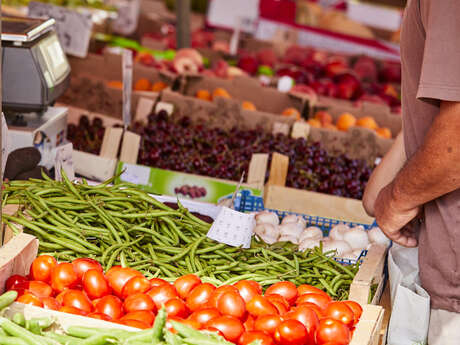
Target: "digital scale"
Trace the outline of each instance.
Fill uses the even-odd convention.
[[[42,153],[42,164],[50,168],[54,163],[53,151],[61,144],[65,143],[67,130],[67,108],[58,108],[52,107],[56,99],[64,93],[70,82],[70,66],[56,34],[54,19],[44,19],[2,16],[1,20],[2,58],[2,105],[8,127],[8,152],[21,147],[34,146]]]

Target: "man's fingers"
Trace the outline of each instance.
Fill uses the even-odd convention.
[[[416,247],[417,245],[417,239],[412,235],[407,235],[402,232],[398,232],[393,234],[390,238],[395,242],[405,247]]]

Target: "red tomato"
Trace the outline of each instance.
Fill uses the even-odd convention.
[[[208,322],[210,320],[217,317],[221,316],[221,314],[218,309],[214,308],[204,308],[196,311],[191,314],[188,319],[197,322],[202,326]]]
[[[243,319],[243,324],[245,331],[252,331],[254,330],[255,320],[253,316],[249,314],[246,314],[246,317],[244,321]]]
[[[41,302],[43,303],[43,307],[46,309],[55,310],[60,310],[58,309],[62,306],[61,305],[55,298],[51,297],[44,297],[46,298],[41,298]]]
[[[264,297],[270,301],[272,303],[276,301],[277,302],[281,303],[287,308],[291,307],[290,306],[289,302],[282,296],[277,294],[265,294],[265,296]]]
[[[150,283],[152,288],[156,286],[166,285],[170,284],[168,282],[162,279],[158,278],[152,278],[151,280],[150,278]]]
[[[90,313],[86,316],[88,317],[101,320],[108,321],[112,321],[112,318],[109,316],[105,314],[97,312],[92,312],[94,313]]]
[[[314,342],[316,330],[319,324],[319,319],[314,310],[306,306],[299,306],[294,308],[289,312],[284,315],[285,320],[293,319],[298,321],[302,323],[305,327],[307,332],[308,337],[312,343]]]
[[[222,314],[227,315],[233,316],[237,318],[241,319],[245,316],[246,312],[245,302],[243,298],[236,292],[224,292],[218,300],[218,309]]]
[[[140,293],[138,293],[130,296],[126,298],[123,304],[123,307],[126,313],[128,313],[134,311],[144,310],[151,311],[155,313],[156,312],[156,308],[154,303],[152,299],[149,295]]]
[[[68,288],[72,288],[76,286],[78,282],[78,277],[71,263],[59,263],[52,269],[51,276],[51,286],[55,291],[60,292]]]
[[[213,308],[218,308],[218,301],[223,294],[227,292],[233,292],[238,293],[238,289],[236,287],[229,285],[224,285],[215,289],[212,293],[207,303],[207,306]]]
[[[128,281],[127,282],[122,289],[122,298],[124,299],[131,295],[138,293],[145,293],[151,289],[151,285],[150,281],[146,278],[142,276],[136,276],[134,277],[133,277]]]
[[[69,290],[63,297],[63,301],[62,305],[65,306],[70,307],[74,307],[84,311],[88,313],[92,311],[93,307],[90,300],[89,299],[84,292],[77,290]]]
[[[254,286],[253,281],[243,280],[241,280],[234,284],[233,286],[238,289],[240,296],[244,299],[245,303],[247,303],[255,296],[260,294],[258,287]]]
[[[299,297],[296,302],[297,305],[301,304],[305,302],[309,302],[315,304],[322,310],[324,310],[331,301],[331,299],[328,295],[318,294],[313,293],[311,294],[306,294]]]
[[[204,327],[200,330],[203,330],[209,332],[214,333],[220,336],[220,337],[224,337],[224,334],[219,330],[214,327],[206,326],[208,327]]]
[[[88,313],[80,309],[70,306],[63,306],[58,310],[61,312],[78,315],[85,316],[88,314]]]
[[[128,267],[124,268],[116,266],[109,269],[106,274],[106,279],[108,280],[109,284],[113,291],[117,296],[121,296],[122,290],[126,283],[132,278],[136,276],[143,276],[140,272]]]
[[[28,285],[27,290],[30,293],[40,298],[40,299],[43,298],[52,296],[53,292],[52,288],[46,283],[42,281],[30,281],[26,284]]]
[[[309,340],[306,328],[302,323],[296,320],[291,319],[282,322],[276,329],[274,337],[277,343],[284,345],[304,345],[309,343]]]
[[[43,304],[38,297],[30,293],[25,293],[16,300],[17,302],[25,304],[32,305],[40,307],[43,307]]]
[[[178,317],[168,317],[165,325],[166,329],[175,334],[177,334],[177,332],[175,328],[173,326],[171,322],[172,321],[181,322],[181,324],[184,320]]]
[[[266,290],[265,294],[276,294],[280,295],[286,299],[291,306],[295,301],[298,295],[298,292],[295,284],[291,282],[287,281],[282,281],[284,282],[279,282],[272,285]]]
[[[139,320],[135,319],[125,319],[120,321],[120,323],[124,325],[141,329],[147,329],[151,327],[152,326],[148,324],[144,321]]]
[[[95,311],[98,312],[108,315],[113,319],[117,319],[120,318],[123,313],[123,306],[121,300],[117,297],[112,295],[108,295],[103,297],[97,302],[97,303],[95,307]]]
[[[32,263],[30,269],[30,273],[31,279],[45,282],[50,284],[51,278],[51,273],[53,269],[57,264],[57,262],[55,258],[51,256],[47,255],[41,255],[36,258]]]
[[[362,314],[363,310],[360,304],[354,301],[353,301],[347,300],[349,301],[344,301],[351,310],[352,308],[352,310],[354,314],[354,324],[355,326],[358,322]]]
[[[186,319],[181,321],[182,323],[195,329],[199,330],[201,327],[200,323],[199,323],[196,321],[188,319]]]
[[[244,331],[243,323],[238,319],[234,317],[230,316],[224,315],[211,320],[206,323],[205,327],[212,327],[222,332],[224,336],[227,340],[232,342],[236,342]]]
[[[256,317],[263,315],[274,315],[278,314],[278,311],[275,306],[264,297],[260,295],[256,295],[251,301],[246,304],[246,308],[248,312],[252,315]]]
[[[189,294],[194,288],[200,284],[201,284],[201,279],[197,276],[193,274],[189,274],[180,277],[176,279],[174,283],[174,287],[175,287],[180,298],[185,299],[186,299]]]
[[[161,309],[162,305],[166,303],[169,300],[173,298],[177,298],[178,296],[174,286],[168,283],[169,284],[165,285],[156,286],[149,290],[147,293],[152,299],[157,309]]]
[[[298,303],[297,307],[304,306],[311,308],[316,314],[318,317],[318,319],[320,319],[324,317],[324,310],[323,310],[317,305],[313,303],[309,302],[304,302],[299,304]]]
[[[249,280],[248,283],[254,287],[258,293],[258,294],[262,294],[262,287],[258,282],[251,280]]]
[[[318,345],[324,345],[329,342],[334,342],[338,345],[348,345],[351,339],[351,334],[349,329],[346,325],[341,322],[331,318],[324,318],[320,320],[320,322],[316,334],[316,341]]]
[[[164,304],[168,316],[173,316],[182,318],[186,318],[189,314],[188,308],[187,307],[184,301],[178,298],[174,298],[169,300]]]
[[[122,320],[129,320],[127,319],[134,320],[138,320],[143,321],[150,325],[151,326],[155,320],[155,316],[153,312],[143,310],[145,311],[136,311],[125,314],[124,316],[119,319]]]
[[[105,278],[103,273],[98,270],[94,269],[90,269],[84,273],[82,281],[84,291],[85,291],[90,299],[95,299],[100,298],[109,294],[110,294],[111,290],[107,281]]]
[[[65,290],[58,294],[56,297],[57,302],[61,305],[63,304],[63,298],[66,293],[73,290],[69,289],[66,289],[68,290]]]
[[[192,312],[205,307],[210,298],[212,294],[216,289],[214,285],[207,283],[202,283],[194,288],[190,293],[186,300],[187,307]]]
[[[258,345],[275,345],[271,336],[264,332],[258,331],[248,331],[243,333],[239,339],[238,344],[241,345],[249,345],[256,341],[258,341]]]
[[[272,336],[275,332],[277,327],[281,324],[282,320],[282,318],[278,315],[264,315],[260,316],[255,320],[254,329],[258,331],[262,331],[266,332]]]
[[[10,290],[16,285],[27,282],[28,281],[26,277],[19,275],[11,275],[7,280],[5,284],[5,289],[6,291]]]
[[[326,308],[324,313],[325,317],[328,317],[340,321],[349,327],[352,327],[354,323],[354,314],[352,310],[346,303],[342,302],[331,302]]]
[[[73,259],[72,263],[74,270],[75,271],[80,281],[83,277],[84,273],[92,269],[94,269],[100,272],[101,273],[103,273],[103,269],[100,263],[97,261],[93,259],[89,258],[78,258],[74,260]]]
[[[289,309],[283,304],[277,301],[273,301],[272,303],[275,307],[280,315],[282,316],[287,313]]]
[[[303,296],[302,295],[314,293],[315,294],[322,294],[328,296],[326,292],[320,289],[310,285],[306,284],[302,284],[297,287],[298,293],[299,296]]]

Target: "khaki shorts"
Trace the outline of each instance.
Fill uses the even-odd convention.
[[[438,309],[432,309],[431,311],[428,338],[428,345],[460,345],[460,314]]]

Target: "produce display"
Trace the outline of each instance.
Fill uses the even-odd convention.
[[[148,91],[159,92],[167,88],[168,86],[167,84],[161,81],[158,81],[153,83],[149,80],[146,78],[140,78],[134,83],[133,88],[134,91]],[[117,80],[112,80],[114,81],[109,81],[107,84],[108,87],[114,88],[122,90],[123,88],[123,84],[122,82]]]
[[[341,344],[349,344],[351,337],[351,331],[359,320],[363,309],[358,303],[350,301],[334,302],[327,293],[310,285],[297,285],[286,280],[269,286],[264,293],[260,284],[250,280],[242,280],[234,284],[223,284],[218,287],[202,281],[198,276],[189,274],[178,278],[172,283],[156,278],[149,280],[132,268],[116,266],[111,268],[104,274],[100,264],[90,259],[76,259],[72,263],[58,262],[51,256],[41,255],[33,261],[30,270],[30,279],[14,274],[6,281],[6,289],[17,293],[17,302],[118,323],[138,328],[147,329],[153,326],[152,333],[148,333],[152,340],[160,341],[162,328],[173,328],[187,337],[206,337],[192,329],[202,329],[220,334],[229,342],[245,345],[259,339],[270,344],[323,344],[333,340]],[[182,322],[193,327],[182,326]],[[190,335],[183,333],[187,330]]]
[[[239,180],[243,171],[247,171],[252,153],[271,153],[276,152],[289,156],[290,162],[286,185],[288,186],[341,196],[361,199],[372,168],[363,160],[351,159],[343,155],[336,157],[329,154],[317,143],[312,143],[302,138],[294,139],[280,134],[274,135],[255,130],[240,130],[235,128],[228,132],[215,128],[209,128],[202,124],[194,124],[186,117],[176,121],[169,117],[163,110],[155,114],[150,114],[147,127],[136,123],[133,128],[142,138],[138,162],[143,165],[237,181]],[[78,150],[94,153],[99,153],[103,133],[84,116],[81,116],[78,126],[69,123],[68,130],[68,138]]]
[[[77,7],[84,7],[104,10],[109,11],[117,11],[114,7],[107,5],[104,1],[100,0],[70,0],[72,1],[66,0],[37,0],[40,2],[47,3],[52,5],[70,7],[74,8]],[[8,6],[27,6],[30,0],[7,0],[2,3]]]
[[[299,250],[302,251],[317,247],[321,247],[324,252],[336,251],[336,255],[340,258],[356,260],[362,255],[363,251],[370,248],[373,244],[386,246],[390,245],[390,241],[379,228],[375,227],[367,231],[362,226],[358,226],[351,228],[345,224],[338,224],[331,228],[328,236],[324,236],[323,232],[318,226],[310,226],[306,227],[306,222],[304,218],[294,215],[289,215],[283,218],[280,225],[279,219],[277,214],[269,211],[263,211],[256,214],[256,227],[254,231],[257,236],[266,243],[271,244],[278,242],[290,242],[299,245]]]

